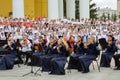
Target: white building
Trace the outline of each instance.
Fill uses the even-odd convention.
[[[119,15],[120,13],[120,0],[117,0],[117,9]]]
[[[48,0],[48,18],[50,19],[54,19],[63,18],[63,8],[64,4],[63,6],[63,0]],[[19,17],[17,18],[21,17],[24,17],[24,0],[12,0],[13,10],[13,17]],[[80,15],[80,19],[83,18],[88,18],[89,20],[89,0],[80,0],[79,3],[80,1],[79,5],[80,3],[80,9],[79,7]],[[66,0],[66,5],[67,17],[71,18],[75,18],[75,0]]]
[[[103,9],[98,8],[98,14],[97,12],[99,19],[103,14],[104,13],[107,18],[108,15],[108,13],[110,17],[114,14],[118,15],[117,14],[117,10],[114,10],[110,8],[106,7],[107,8],[101,8]]]

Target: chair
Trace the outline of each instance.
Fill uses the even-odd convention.
[[[93,60],[92,65],[94,70],[95,70],[94,63],[95,61],[97,65],[97,67],[100,73],[100,66],[98,62],[100,58],[100,50],[97,50],[96,52],[97,56],[96,54],[97,57]]]
[[[65,71],[68,70],[67,73],[71,73],[71,69],[69,67],[68,69],[68,65],[65,69]],[[66,65],[70,64],[69,63],[68,59],[67,58]]]
[[[92,64],[94,71],[95,69],[93,61],[94,62],[96,62],[97,66],[97,67],[100,73],[100,65],[98,63],[98,59],[96,58],[97,59],[93,60]]]
[[[69,68],[68,67],[70,55],[70,52],[68,50],[65,55],[66,55],[67,59],[66,64],[67,64],[67,68],[66,66],[65,71],[68,70],[67,74],[68,73],[71,73],[71,69]]]

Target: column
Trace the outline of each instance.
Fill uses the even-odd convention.
[[[71,18],[75,18],[75,0],[66,0],[66,4],[67,10],[66,8],[67,12],[67,19],[68,17]],[[85,0],[85,1],[86,1],[87,0]]]
[[[59,17],[59,11],[58,0],[48,0],[48,18],[51,19],[58,19]]]
[[[63,6],[63,0],[59,0],[59,18],[63,19],[64,15],[63,17],[63,9],[64,11]]]
[[[80,0],[80,4],[79,2],[80,6],[79,10],[80,8],[79,12],[80,10],[80,19],[84,18],[85,20],[85,18],[89,19],[89,0]]]
[[[24,0],[12,0],[12,4],[13,10],[12,9],[13,13],[13,18],[24,18]]]

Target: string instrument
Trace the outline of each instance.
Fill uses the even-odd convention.
[[[43,52],[44,50],[43,46],[40,44],[36,44],[38,45],[34,45],[34,49],[37,51]]]
[[[74,52],[74,44],[75,42],[73,37],[70,37],[68,41],[66,42],[68,42],[69,50],[70,53]]]

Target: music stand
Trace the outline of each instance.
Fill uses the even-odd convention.
[[[106,50],[104,49],[107,48],[107,43],[105,38],[101,38],[100,40],[99,38],[99,42],[102,48],[102,50]]]
[[[31,56],[31,71],[23,75],[23,77],[29,75],[29,74],[33,74],[36,75],[36,74],[40,76],[42,75],[40,74],[34,73],[33,68],[33,55],[31,53],[32,58]]]

